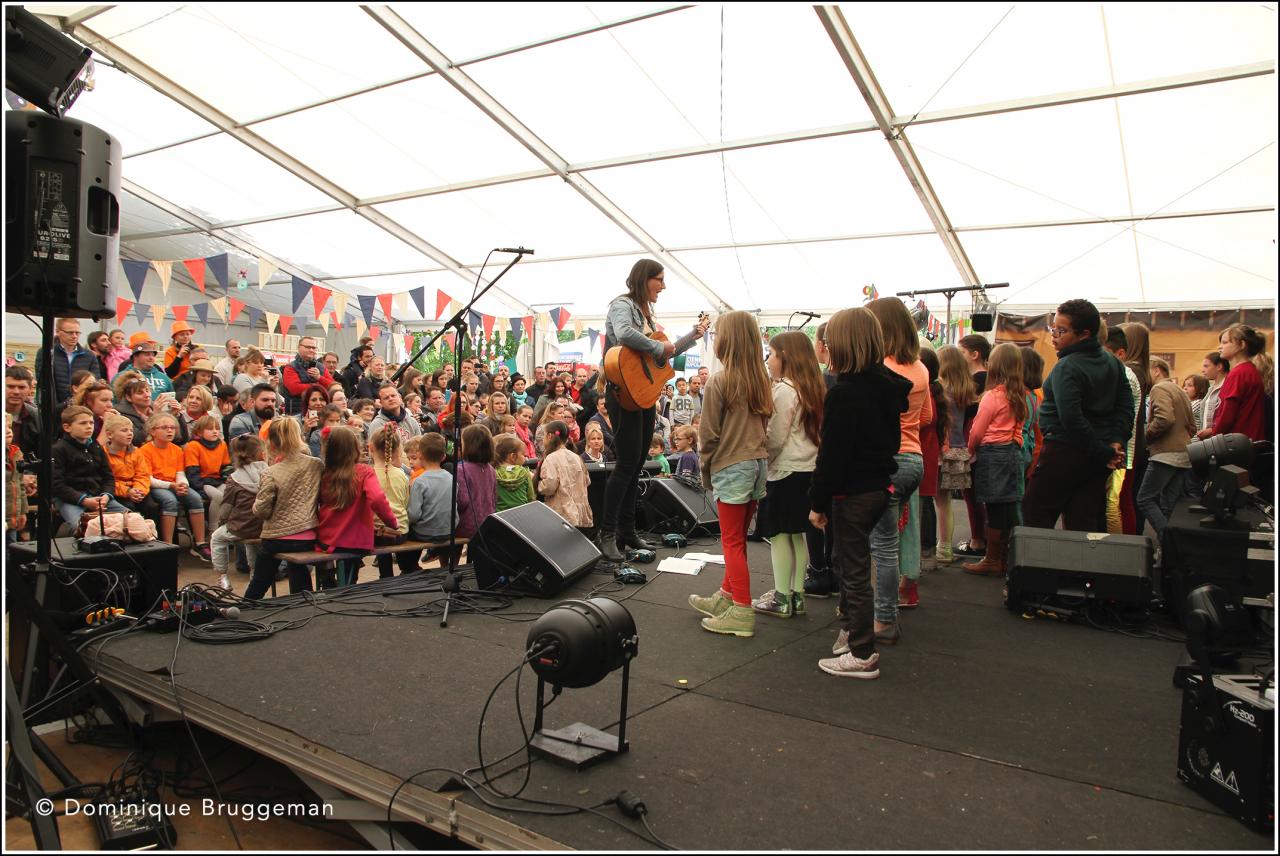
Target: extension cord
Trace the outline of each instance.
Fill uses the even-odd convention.
[[[144,627],[151,632],[168,633],[177,631],[182,625],[197,626],[208,623],[219,617],[218,609],[214,605],[201,600],[197,600],[186,605],[182,614],[166,601],[162,610],[151,613],[144,619]]]

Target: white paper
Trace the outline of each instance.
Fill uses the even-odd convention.
[[[724,556],[712,554],[693,552],[695,553],[687,553],[682,557],[683,559],[697,561],[706,563],[725,564]]]
[[[658,570],[663,572],[690,575],[697,575],[703,567],[703,562],[673,557],[667,557],[660,562],[658,566]]]

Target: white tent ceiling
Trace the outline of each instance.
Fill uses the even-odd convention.
[[[1008,281],[993,297],[1011,307],[1053,304],[1077,295],[1114,306],[1270,303],[1276,296],[1276,12],[1274,4],[853,4],[837,7],[763,3],[673,7],[644,4],[142,4],[29,7],[96,51],[96,85],[68,114],[116,134],[125,148],[122,253],[131,258],[176,259],[232,252],[232,272],[261,255],[281,262],[282,270],[357,295],[427,287],[429,318],[436,287],[465,296],[489,247],[524,245],[538,250],[491,291],[480,309],[496,316],[526,315],[529,305],[567,304],[578,317],[598,317],[636,257],[658,256],[668,267],[664,312],[729,307],[783,312],[858,304],[864,284],[882,293]],[[288,304],[287,275],[277,306]]]

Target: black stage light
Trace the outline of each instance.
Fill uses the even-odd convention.
[[[29,103],[58,117],[63,116],[86,86],[82,74],[91,57],[91,52],[20,6],[8,6],[5,10],[5,60],[5,87]]]
[[[625,737],[630,662],[638,653],[638,638],[634,620],[624,606],[609,598],[598,597],[587,600],[567,600],[556,605],[535,622],[527,637],[527,649],[531,655],[530,664],[538,678],[536,715],[530,748],[551,759],[581,769],[597,761],[624,753],[630,749]],[[543,730],[544,692],[546,683],[552,684],[555,695],[565,688],[583,688],[593,686],[617,668],[622,668],[621,707],[618,736],[614,736],[581,723],[553,731]]]
[[[1239,433],[1216,435],[1202,441],[1188,444],[1187,451],[1192,469],[1202,478],[1207,477],[1210,469],[1217,466],[1234,465],[1247,469],[1253,462],[1255,454],[1254,444],[1247,435]]]

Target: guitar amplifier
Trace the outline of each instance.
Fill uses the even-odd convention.
[[[1147,608],[1152,598],[1151,570],[1153,551],[1150,541],[1146,537],[1079,532],[1018,526],[1013,529],[1007,558],[1006,605],[1010,610],[1021,610],[1028,601],[1033,602],[1058,597],[1115,602]]]

